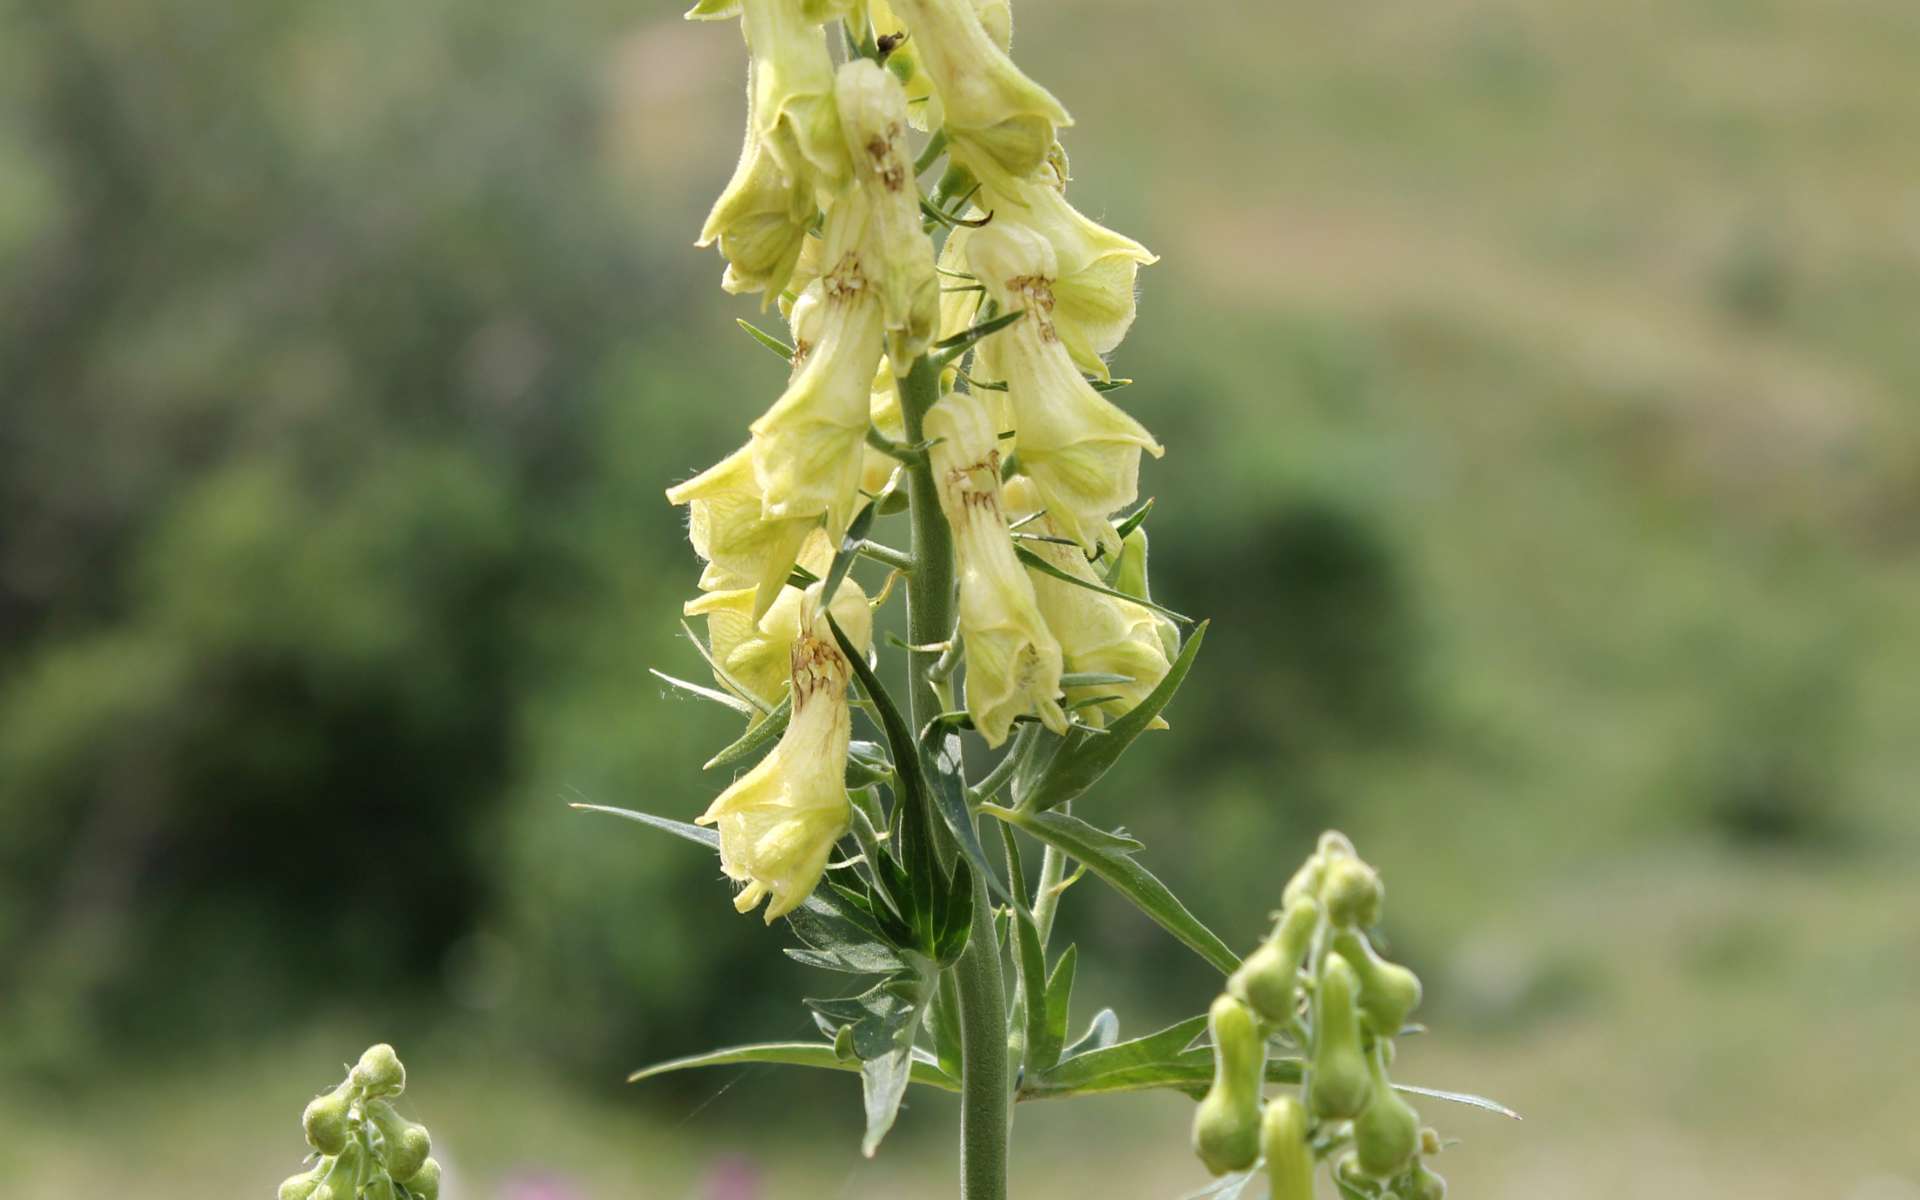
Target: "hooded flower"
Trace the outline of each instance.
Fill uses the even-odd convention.
[[[1032,230],[998,221],[970,235],[966,253],[973,272],[1002,311],[1025,310],[1025,318],[982,341],[977,356],[984,372],[1005,382],[1021,471],[1033,479],[1039,501],[1061,533],[1090,551],[1101,544],[1116,552],[1120,548],[1107,517],[1137,497],[1139,457],[1143,449],[1157,457],[1164,451],[1145,428],[1093,389],[1077,369],[1053,322],[1053,284],[1059,267],[1050,242]]]
[[[796,0],[741,0],[742,28],[752,56],[749,103],[753,133],[763,140],[786,177],[821,194],[823,203],[846,182],[848,164],[833,96],[834,71],[822,28],[807,19]]]
[[[757,133],[751,110],[741,156],[732,178],[712,208],[696,244],[704,248],[716,242],[729,263],[721,284],[731,294],[762,292],[768,300],[778,295],[793,275],[817,211],[813,190],[802,176],[787,172],[777,161],[766,141]]]
[[[824,250],[831,267],[794,305],[790,324],[795,343],[795,369],[785,393],[751,427],[754,476],[762,492],[762,515],[769,520],[825,516],[832,538],[844,531],[857,506],[864,460],[862,450],[870,418],[871,388],[881,352],[881,307],[866,264],[871,257],[857,239],[866,227],[863,196],[855,191],[842,199],[829,217]]]
[[[985,183],[1004,185],[1032,174],[1045,161],[1058,129],[1072,123],[1060,102],[1020,71],[988,31],[972,0],[890,0],[894,12],[906,22],[921,63],[934,82],[954,159]]]
[[[871,280],[880,298],[889,359],[902,375],[937,335],[940,309],[932,243],[923,227],[912,157],[906,144],[907,97],[898,81],[870,60],[854,58],[839,69],[835,94],[856,184],[867,197],[868,225],[864,242]]]
[[[752,444],[740,448],[716,465],[665,493],[671,504],[689,506],[689,537],[697,553],[709,564],[700,581],[704,590],[750,588],[757,593],[755,613],[765,613],[785,584],[804,542],[819,525],[815,515],[773,520],[763,518],[764,494],[755,478]]]
[[[1108,696],[1113,698],[1079,711],[1089,722],[1099,726],[1130,711],[1158,685],[1171,667],[1159,632],[1157,615],[1140,604],[1082,587],[1037,570],[1029,571],[1040,614],[1060,641],[1066,672],[1126,675],[1129,681],[1067,688],[1069,704]],[[1101,580],[1078,547],[1034,539],[1025,544],[1054,567],[1090,584],[1100,585]],[[1034,509],[1038,501],[1031,480],[1016,479],[1005,485],[1004,496],[1009,513],[1019,515]],[[1047,535],[1058,535],[1057,527],[1044,516],[1021,529]],[[1166,728],[1164,720],[1156,717],[1150,727]]]
[[[715,682],[730,689],[735,685],[765,705],[778,705],[790,680],[790,651],[799,633],[803,591],[787,585],[757,622],[753,617],[755,589],[743,588],[707,592],[685,604],[685,614],[706,616],[709,653],[716,665]],[[841,582],[831,607],[834,618],[855,643],[864,647],[871,637],[871,612],[863,590],[849,577]],[[814,536],[803,549],[798,562],[817,575],[826,573],[833,549],[824,537]],[[750,728],[765,718],[758,710],[750,717]]]
[[[1064,733],[1068,722],[1060,703],[1061,647],[1037,608],[1034,588],[1018,559],[1000,504],[998,433],[988,405],[976,395],[956,392],[945,397],[928,412],[923,429],[934,443],[929,451],[942,509],[955,534],[955,555],[959,584],[959,630],[966,649],[966,704],[977,728],[992,747],[1004,742],[1016,717],[1032,712],[1054,731]]]
[[[722,869],[729,878],[745,885],[735,898],[736,910],[745,914],[770,895],[764,916],[768,923],[802,904],[818,884],[835,843],[850,828],[851,810],[844,783],[850,735],[850,712],[845,692],[852,672],[819,611],[819,583],[803,595],[798,614],[799,631],[789,651],[792,714],[779,742],[766,758],[728,787],[696,822],[718,827]]]

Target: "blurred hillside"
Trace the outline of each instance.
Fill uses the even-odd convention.
[[[1446,1115],[1468,1142],[1447,1164],[1463,1194],[1920,1197],[1920,1155],[1901,1121],[1920,1089],[1890,1048],[1920,993],[1920,13],[1907,0],[1676,0],[1653,7],[1566,0],[1212,6],[1024,0],[1016,51],[1080,123],[1069,133],[1080,206],[1164,257],[1143,275],[1140,322],[1117,356],[1118,396],[1170,448],[1142,487],[1160,498],[1152,524],[1156,595],[1216,623],[1173,725],[1090,807],[1148,843],[1147,860],[1231,943],[1247,942],[1319,828],[1338,823],[1384,868],[1390,931],[1431,982],[1422,1081],[1494,1093],[1528,1113],[1524,1128]],[[613,1081],[648,1057],[804,1027],[794,998],[821,983],[737,917],[710,860],[567,811],[569,798],[691,816],[717,787],[697,751],[730,739],[727,716],[662,696],[646,667],[697,673],[674,615],[697,574],[662,493],[739,440],[783,369],[733,330],[717,260],[688,244],[737,153],[742,49],[727,29],[682,24],[676,7],[559,0],[0,0],[0,1116],[26,1132],[0,1154],[30,1195],[100,1195],[139,1179],[140,1153],[87,1161],[80,1115],[122,1090],[114,1111],[137,1148],[211,1120],[280,1131],[332,1066],[375,1036],[433,1046],[449,1078],[535,1078],[549,1117],[508,1130],[451,1085],[431,1096],[474,1154],[475,1195],[521,1156],[582,1179],[588,1195],[701,1194],[695,1137],[751,1153],[747,1128],[780,1097],[852,1099],[838,1080],[717,1078],[627,1093]],[[1197,1010],[1212,986],[1180,948],[1087,885],[1062,915],[1082,948],[1084,996],[1106,995],[1138,1026]],[[1197,1184],[1175,1105],[1104,1103],[1165,1153],[1108,1164],[1173,1195]],[[884,1183],[841,1182],[854,1166],[804,1147],[771,1194],[909,1195],[913,1113]],[[1083,1118],[1037,1113],[1021,1153],[1036,1157],[1050,1130],[1083,1147]],[[236,1190],[276,1178],[271,1147],[220,1178]]]

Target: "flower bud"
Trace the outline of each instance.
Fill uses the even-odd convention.
[[[1068,721],[1060,703],[1063,662],[1060,645],[1039,612],[1034,586],[1017,558],[1001,505],[998,436],[989,405],[974,393],[951,393],[932,407],[924,421],[924,433],[935,442],[929,451],[941,507],[955,534],[956,571],[959,577],[959,630],[966,649],[966,704],[977,728],[992,747],[1005,742],[1015,718],[1032,711],[1055,732],[1065,732]]]
[[[1442,1150],[1442,1143],[1438,1131],[1430,1126],[1420,1129],[1420,1153],[1425,1156],[1431,1156],[1439,1154]]]
[[[1249,1169],[1260,1153],[1261,1106],[1266,1052],[1265,1038],[1252,1012],[1235,998],[1224,994],[1215,1000],[1208,1013],[1215,1068],[1213,1084],[1196,1111],[1193,1127],[1194,1152],[1214,1175]]]
[[[402,1185],[406,1188],[412,1200],[438,1200],[441,1180],[441,1166],[435,1159],[428,1157],[413,1176],[401,1180]]]
[[[1409,1015],[1418,1005],[1422,996],[1422,986],[1417,976],[1406,967],[1386,961],[1379,956],[1365,937],[1352,930],[1340,930],[1333,938],[1332,946],[1352,964],[1360,982],[1359,1007],[1368,1026],[1377,1037],[1388,1038],[1397,1036]]]
[[[777,705],[786,690],[791,671],[790,650],[799,633],[803,590],[789,586],[782,589],[777,599],[757,622],[752,617],[755,589],[747,588],[708,592],[686,603],[684,610],[688,616],[703,615],[707,618],[709,653],[716,664],[753,697],[770,706]],[[850,638],[863,648],[870,643],[872,618],[866,596],[850,575],[842,581],[832,606],[833,616]],[[824,575],[830,560],[830,547],[822,537],[808,541],[815,553],[803,549],[800,562],[816,575]],[[757,725],[765,716],[756,710],[749,725]],[[820,583],[810,589],[817,599]],[[716,683],[725,684],[716,671]]]
[[[426,1126],[403,1119],[390,1104],[383,1100],[374,1100],[367,1105],[368,1117],[384,1138],[383,1161],[388,1171],[395,1178],[404,1180],[419,1171],[431,1151],[431,1139]]]
[[[768,301],[778,296],[793,275],[817,209],[813,191],[803,178],[787,173],[775,159],[767,143],[753,129],[751,112],[741,155],[731,179],[711,209],[696,244],[702,248],[716,243],[729,264],[721,284],[731,294],[762,292]]]
[[[1409,1200],[1444,1200],[1447,1193],[1447,1184],[1444,1177],[1426,1167],[1424,1163],[1416,1163],[1412,1173],[1412,1187]]]
[[[1140,452],[1159,456],[1164,450],[1140,424],[1094,390],[1075,367],[1052,322],[1051,283],[1057,268],[1051,246],[1030,230],[997,222],[973,232],[967,243],[968,260],[976,276],[1003,311],[1024,310],[1024,318],[980,343],[977,353],[986,370],[1005,380],[1021,470],[1033,479],[1041,503],[1055,526],[1090,552],[1100,545],[1116,555],[1121,547],[1107,516],[1137,498]]]
[[[887,354],[895,372],[902,376],[939,333],[940,294],[935,273],[933,244],[923,228],[912,156],[906,144],[907,96],[898,81],[869,59],[853,59],[840,68],[834,89],[855,180],[867,197],[869,226],[864,244],[873,285],[878,293],[887,339]]]
[[[1314,1112],[1323,1118],[1344,1119],[1355,1117],[1366,1107],[1372,1088],[1367,1060],[1361,1045],[1361,1033],[1354,1000],[1359,980],[1352,966],[1338,952],[1329,952],[1323,962],[1317,998],[1309,1096]]]
[[[666,491],[671,504],[689,506],[689,537],[697,553],[710,564],[700,583],[706,588],[755,588],[754,616],[764,615],[785,585],[801,548],[818,525],[818,517],[804,516],[782,520],[763,519],[763,493],[755,477],[751,443],[689,480]]]
[[[357,1141],[350,1141],[341,1154],[332,1159],[320,1181],[309,1195],[308,1200],[357,1200],[355,1195],[364,1157],[363,1146]]]
[[[763,760],[718,796],[696,823],[719,826],[722,871],[731,879],[746,885],[735,899],[736,910],[745,914],[770,894],[765,916],[767,923],[799,906],[816,888],[834,844],[850,828],[851,810],[844,783],[851,724],[846,692],[852,670],[818,610],[820,583],[809,589],[801,610],[801,631],[791,650],[792,715],[780,741]]]
[[[1318,905],[1309,898],[1286,911],[1271,937],[1244,961],[1229,980],[1229,990],[1244,1001],[1265,1021],[1279,1026],[1290,1021],[1296,1016],[1299,993],[1299,967],[1307,951],[1319,918]]]
[[[346,1145],[349,1135],[349,1119],[351,1103],[351,1087],[344,1082],[333,1090],[314,1099],[307,1105],[303,1115],[303,1127],[306,1139],[310,1145],[324,1155],[339,1155]]]
[[[807,20],[795,0],[742,0],[742,28],[752,55],[750,108],[755,133],[763,140],[784,174],[829,197],[847,181],[848,164],[833,96],[834,70],[822,29]]]
[[[369,1047],[363,1054],[349,1076],[349,1082],[367,1096],[372,1097],[400,1095],[404,1090],[406,1079],[405,1069],[391,1045],[380,1043]]]
[[[1033,173],[1046,159],[1058,128],[1071,124],[1071,118],[1053,96],[1021,72],[987,30],[971,0],[889,0],[895,13],[904,18],[912,33],[914,46],[937,90],[954,160],[971,170],[980,180],[1008,183]]]
[[[1271,1200],[1313,1200],[1316,1162],[1309,1142],[1309,1118],[1305,1108],[1295,1096],[1286,1093],[1268,1103],[1262,1120],[1261,1143],[1271,1184]]]
[[[1376,1045],[1376,1052],[1367,1059],[1372,1094],[1370,1102],[1354,1122],[1353,1130],[1358,1167],[1362,1173],[1380,1180],[1391,1178],[1406,1169],[1418,1150],[1419,1128],[1417,1114],[1390,1085],[1387,1079],[1380,1050]]]
[[[332,1157],[322,1157],[309,1171],[289,1177],[280,1184],[277,1191],[277,1200],[309,1200],[323,1178],[332,1165]]]
[[[1379,922],[1383,890],[1379,877],[1372,867],[1355,857],[1343,857],[1329,863],[1321,894],[1330,920],[1337,926],[1368,928]]]
[[[1317,902],[1327,862],[1323,855],[1316,853],[1309,857],[1290,879],[1283,892],[1283,908],[1292,909],[1304,900],[1311,899]]]

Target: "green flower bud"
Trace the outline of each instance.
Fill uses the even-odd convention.
[[[288,1178],[279,1185],[277,1194],[278,1200],[309,1200],[323,1178],[332,1165],[332,1157],[323,1157],[314,1167],[307,1171]]]
[[[349,1135],[349,1124],[352,1090],[348,1084],[343,1083],[330,1092],[317,1097],[308,1104],[303,1114],[303,1127],[307,1142],[324,1155],[339,1155],[346,1145]]]
[[[441,1165],[434,1159],[429,1156],[414,1175],[400,1181],[413,1200],[437,1200],[440,1191],[441,1175]]]
[[[431,1143],[429,1132],[423,1125],[403,1119],[386,1100],[374,1100],[367,1107],[368,1117],[384,1138],[383,1160],[392,1177],[404,1179],[416,1173],[430,1153]]]
[[[1215,1176],[1250,1168],[1260,1153],[1261,1104],[1266,1052],[1264,1035],[1250,1009],[1229,995],[1216,998],[1209,1013],[1215,1068],[1213,1084],[1196,1111],[1193,1127],[1193,1150]]]
[[[1369,1058],[1368,1068],[1372,1086],[1372,1098],[1353,1126],[1358,1166],[1362,1172],[1376,1179],[1385,1180],[1401,1173],[1415,1156],[1419,1143],[1419,1127],[1417,1114],[1390,1085],[1386,1076],[1380,1049],[1376,1044],[1375,1053]]]
[[[1383,889],[1377,874],[1371,866],[1354,857],[1340,857],[1328,865],[1321,893],[1329,917],[1336,926],[1370,928],[1379,922]]]
[[[359,1141],[350,1141],[340,1155],[332,1159],[320,1182],[309,1195],[308,1200],[356,1200],[355,1194],[365,1152]]]
[[[1336,951],[1326,954],[1319,983],[1311,1067],[1310,1099],[1315,1113],[1323,1118],[1345,1119],[1357,1116],[1366,1107],[1372,1088],[1367,1061],[1361,1045],[1361,1034],[1355,1001],[1359,981],[1352,965]]]
[[[1242,999],[1263,1019],[1272,1024],[1285,1024],[1296,1015],[1299,993],[1299,969],[1319,920],[1318,904],[1308,898],[1287,911],[1270,938],[1245,960],[1229,981],[1229,990]]]
[[[1313,899],[1317,901],[1326,865],[1326,858],[1321,854],[1317,853],[1310,856],[1289,880],[1283,892],[1283,908],[1291,910],[1304,900]]]
[[[1370,1030],[1380,1037],[1391,1038],[1397,1035],[1422,998],[1422,986],[1417,976],[1409,968],[1383,960],[1364,936],[1352,930],[1341,930],[1335,934],[1332,945],[1355,969],[1360,981],[1359,1006]]]
[[[1358,857],[1356,849],[1350,839],[1338,830],[1329,830],[1323,832],[1318,841],[1316,852],[1323,860],[1329,863],[1339,857]]]
[[[404,1091],[406,1080],[405,1069],[394,1050],[389,1044],[381,1043],[367,1048],[350,1074],[349,1082],[368,1096],[396,1096]]]
[[[1313,1200],[1315,1160],[1309,1141],[1309,1119],[1305,1108],[1295,1096],[1287,1093],[1268,1103],[1262,1121],[1262,1146],[1270,1179],[1272,1200]]]
[[[1444,1200],[1447,1193],[1447,1184],[1444,1177],[1426,1167],[1424,1163],[1416,1163],[1412,1175],[1412,1188],[1409,1200]]]

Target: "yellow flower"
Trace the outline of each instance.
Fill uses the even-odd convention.
[[[972,233],[967,242],[967,261],[990,297],[1005,311],[1024,310],[1025,318],[982,341],[975,359],[989,376],[1006,381],[1020,469],[1033,479],[1040,502],[1061,532],[1089,551],[1103,544],[1116,553],[1120,546],[1107,517],[1137,497],[1139,460],[1143,450],[1158,457],[1164,450],[1144,427],[1094,390],[1077,369],[1054,324],[1052,284],[1059,268],[1050,242],[1030,229],[997,222]]]
[[[993,747],[1005,742],[1015,718],[1031,711],[1055,732],[1064,732],[1068,722],[1060,703],[1061,647],[1039,612],[1032,583],[1019,563],[1000,503],[998,432],[989,406],[976,395],[954,392],[930,409],[923,428],[934,444],[929,451],[943,511],[954,532],[956,568],[959,579],[959,631],[966,649],[966,703],[976,728]]]
[[[784,587],[763,616],[754,620],[754,588],[743,588],[706,592],[685,604],[686,616],[706,616],[709,652],[717,666],[752,697],[771,707],[779,704],[790,678],[790,650],[799,634],[803,591],[792,586]],[[871,638],[871,611],[861,587],[849,577],[841,582],[831,607],[835,620],[856,644],[866,648]],[[822,535],[814,535],[800,553],[800,564],[817,575],[827,572],[833,548]],[[756,725],[765,717],[756,710],[748,725]],[[727,685],[716,670],[716,683]]]
[[[829,216],[824,251],[833,267],[795,302],[791,320],[796,366],[786,392],[751,427],[754,475],[763,494],[762,515],[770,520],[825,516],[830,536],[837,540],[857,509],[864,459],[862,451],[870,417],[871,387],[881,352],[881,308],[866,265],[868,255],[855,240],[864,229],[862,193],[853,192],[842,198]]]
[[[751,111],[740,158],[729,184],[713,205],[696,245],[704,247],[716,242],[729,264],[721,282],[724,289],[735,294],[761,291],[769,301],[779,294],[793,275],[817,209],[812,189],[801,176],[789,174],[777,162],[766,141],[756,132]]]
[[[753,132],[764,141],[786,176],[814,189],[825,201],[841,188],[848,176],[848,163],[833,96],[834,71],[822,28],[808,20],[795,0],[741,0],[742,29],[752,56],[749,84]]]
[[[898,81],[875,63],[856,58],[840,67],[835,92],[844,136],[856,183],[867,196],[867,229],[863,245],[870,278],[879,295],[889,358],[896,372],[903,375],[936,336],[940,310],[932,243],[923,227],[912,157],[906,144],[907,97]]]
[[[1159,683],[1171,668],[1154,612],[1139,604],[1084,588],[1036,570],[1029,571],[1040,614],[1060,641],[1066,672],[1126,675],[1131,681],[1069,688],[1065,694],[1070,703],[1108,695],[1117,698],[1078,711],[1083,718],[1098,726],[1135,708]],[[1036,540],[1026,543],[1028,548],[1057,568],[1090,584],[1102,582],[1079,548]],[[1015,479],[1003,488],[1008,512],[1017,517],[1038,507],[1031,480]],[[1043,516],[1021,528],[1045,535],[1058,536],[1058,526]],[[1149,727],[1166,728],[1165,720],[1156,717]]]
[[[750,587],[756,590],[755,614],[764,614],[785,584],[802,545],[819,524],[817,516],[770,520],[763,517],[763,492],[756,479],[751,445],[743,446],[712,467],[666,492],[671,504],[689,506],[689,537],[696,551],[708,564],[700,585],[707,590]]]
[[[989,32],[971,0],[890,0],[894,12],[905,20],[922,63],[934,82],[954,160],[969,168],[980,181],[1000,185],[1031,175],[1045,161],[1058,129],[1073,122],[1058,100],[1019,70]]]
[[[696,823],[718,826],[722,870],[729,878],[746,886],[735,897],[736,910],[745,914],[770,895],[763,918],[769,923],[802,904],[818,884],[834,845],[849,829],[851,812],[844,781],[850,733],[850,712],[845,691],[852,671],[819,613],[819,583],[803,596],[799,614],[800,630],[790,649],[791,719],[780,740],[768,756],[719,795]]]

